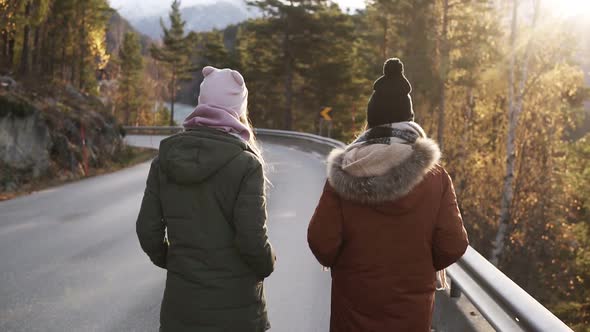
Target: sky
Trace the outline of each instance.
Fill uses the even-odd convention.
[[[582,16],[587,20],[590,16],[590,0],[548,0],[544,1],[544,5],[550,7],[554,12],[556,14],[560,16],[565,16],[566,18],[573,17]]]

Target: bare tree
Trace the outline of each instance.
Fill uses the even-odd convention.
[[[437,138],[440,149],[444,150],[444,133],[445,123],[446,101],[446,84],[449,68],[449,49],[448,32],[449,10],[449,0],[443,0],[442,2],[443,10],[441,34],[440,38],[439,61],[441,81],[440,86],[439,113]]]
[[[505,241],[509,234],[509,226],[511,217],[510,212],[514,194],[513,190],[515,159],[516,155],[515,146],[516,131],[519,117],[523,109],[523,101],[526,94],[525,88],[528,77],[528,71],[530,56],[540,9],[541,0],[532,0],[534,7],[531,35],[527,41],[517,88],[516,66],[518,15],[519,0],[514,0],[512,16],[510,42],[509,85],[509,93],[508,97],[509,109],[509,118],[506,151],[506,170],[504,180],[499,224],[492,250],[490,261],[493,265],[498,265],[505,250]]]

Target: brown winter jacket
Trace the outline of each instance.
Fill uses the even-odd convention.
[[[384,174],[360,177],[347,173],[343,164],[347,157],[343,150],[334,150],[328,161],[328,182],[308,228],[308,240],[311,250],[322,265],[331,268],[332,284],[331,332],[361,332],[430,331],[435,289],[435,272],[445,268],[459,259],[469,244],[457,204],[452,181],[447,172],[438,164],[440,153],[436,143],[426,138],[419,138],[411,147],[411,153],[403,160],[395,160],[401,153],[397,153],[395,144],[382,150],[391,155],[393,166]],[[399,149],[406,149],[408,144],[400,144]]]

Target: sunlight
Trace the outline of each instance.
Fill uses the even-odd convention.
[[[350,9],[353,11],[357,9],[364,9],[366,4],[364,0],[336,0],[333,2],[335,2],[343,9]]]
[[[548,8],[552,9],[553,13],[561,17],[567,18],[571,18],[575,17],[579,18],[590,19],[590,0],[547,0],[543,2]]]

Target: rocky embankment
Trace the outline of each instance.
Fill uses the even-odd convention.
[[[115,119],[108,112],[98,98],[81,94],[70,86],[54,91],[20,91],[16,89],[0,89],[0,193],[19,191],[22,186],[38,181],[51,180],[64,181],[71,180],[85,176],[84,162],[86,158],[90,170],[107,167],[112,163],[117,163],[125,152],[120,128]],[[84,148],[84,137],[86,144]]]

